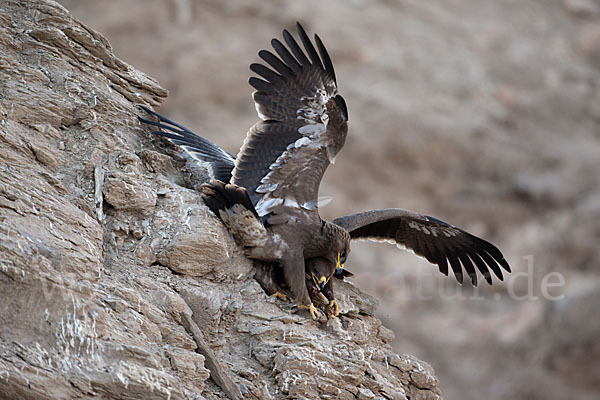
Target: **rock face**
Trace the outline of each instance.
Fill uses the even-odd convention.
[[[0,251],[0,398],[17,399],[123,398],[198,399],[224,398],[216,376],[206,368],[216,361],[245,398],[350,398],[437,399],[441,396],[431,367],[410,356],[393,354],[389,345],[394,335],[373,315],[377,301],[347,283],[336,284],[341,316],[321,325],[293,312],[290,304],[267,297],[253,277],[253,269],[223,227],[198,198],[198,177],[174,147],[152,136],[138,124],[136,104],[158,105],[168,94],[156,81],[116,58],[104,37],[72,18],[64,8],[52,1],[14,1],[0,3]],[[205,359],[197,345],[199,331],[215,359]],[[196,336],[183,326],[191,318],[197,329]]]

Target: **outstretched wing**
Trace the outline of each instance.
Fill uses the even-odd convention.
[[[416,254],[439,266],[439,271],[448,276],[448,262],[451,267],[457,280],[462,284],[463,280],[462,266],[470,277],[473,285],[477,285],[476,267],[488,283],[492,283],[490,269],[499,279],[503,280],[502,268],[510,273],[510,267],[499,249],[492,244],[465,231],[438,219],[402,209],[384,209],[350,215],[335,219],[333,222],[347,229],[353,239],[359,239],[391,242]]]
[[[140,122],[157,127],[167,131],[159,130],[152,131],[152,133],[168,138],[173,143],[182,147],[193,157],[201,161],[207,162],[211,165],[215,179],[228,183],[231,179],[231,173],[234,167],[235,158],[230,154],[216,145],[205,139],[197,135],[188,129],[180,125],[145,107],[140,105],[143,110],[159,119],[159,122],[148,120],[138,117]]]
[[[253,77],[248,81],[257,91],[252,94],[261,121],[251,128],[236,159],[231,182],[246,188],[261,217],[276,214],[286,214],[285,207],[316,210],[319,184],[328,165],[334,161],[336,155],[344,144],[347,132],[347,110],[343,98],[338,94],[334,69],[328,54],[319,37],[314,35],[318,52],[302,27],[299,23],[298,30],[304,51],[287,30],[283,30],[283,38],[287,46],[277,39],[270,41],[276,54],[266,50],[259,51],[259,56],[266,64],[251,64],[250,69],[262,78]]]

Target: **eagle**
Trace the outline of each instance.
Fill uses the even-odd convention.
[[[337,316],[338,306],[334,297],[331,276],[344,276],[344,265],[350,252],[350,240],[370,240],[390,242],[417,255],[438,266],[440,272],[448,276],[450,266],[457,281],[463,284],[463,269],[475,286],[478,282],[477,270],[488,283],[492,285],[492,272],[499,280],[503,280],[503,271],[511,271],[501,251],[491,243],[437,218],[398,208],[361,212],[326,221],[320,218],[318,194],[320,183],[328,166],[333,163],[345,142],[348,131],[348,111],[345,100],[339,93],[332,61],[319,36],[315,34],[313,43],[300,23],[296,23],[299,41],[287,30],[283,30],[283,41],[275,38],[270,42],[274,51],[262,50],[257,54],[263,62],[250,64],[250,70],[256,74],[248,82],[255,90],[252,96],[260,119],[248,132],[236,157],[186,128],[144,107],[145,111],[158,118],[158,122],[140,118],[141,122],[160,128],[153,132],[184,148],[192,157],[210,164],[214,179],[202,186],[202,198],[207,205],[223,222],[250,259],[279,266],[299,308],[307,308],[315,320],[320,314],[310,299],[311,290],[321,292],[328,298],[331,311]]]

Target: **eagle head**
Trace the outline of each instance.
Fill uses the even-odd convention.
[[[326,257],[332,264],[335,268],[336,271],[344,268],[344,264],[350,251],[350,245],[351,237],[347,230],[333,223],[326,223],[324,227],[324,233],[329,244],[329,251]]]

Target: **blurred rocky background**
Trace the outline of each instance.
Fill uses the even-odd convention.
[[[396,332],[395,351],[411,353],[433,364],[445,399],[598,399],[600,392],[600,271],[600,0],[440,0],[320,1],[164,0],[61,1],[73,14],[108,37],[118,56],[156,79],[171,93],[159,111],[235,154],[247,130],[257,119],[248,84],[248,65],[258,59],[256,53],[284,28],[293,29],[296,20],[323,38],[336,68],[339,86],[349,108],[351,126],[347,144],[323,182],[321,194],[335,200],[321,212],[327,218],[372,208],[403,207],[434,215],[493,241],[504,253],[515,272],[505,282],[477,288],[460,287],[426,263],[384,244],[355,243],[347,267],[356,273],[355,284],[382,301],[378,314]]]

